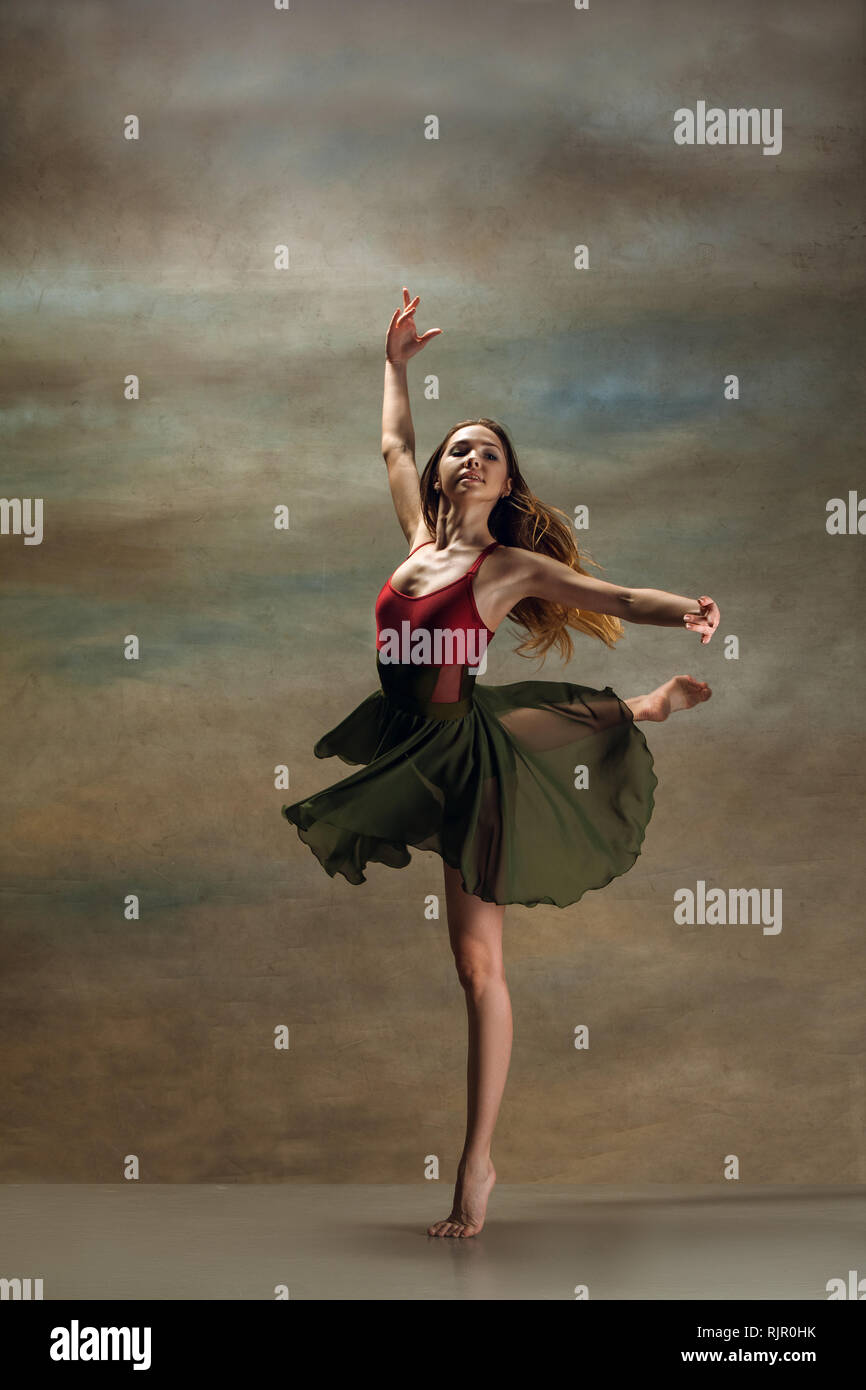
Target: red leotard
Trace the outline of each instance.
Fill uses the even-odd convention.
[[[476,606],[472,587],[474,577],[484,559],[498,544],[495,540],[479,554],[468,571],[457,579],[427,594],[410,596],[395,589],[389,577],[378,596],[375,608],[377,629],[376,652],[381,652],[384,646],[383,631],[402,632],[401,625],[407,621],[409,638],[418,630],[426,630],[433,637],[436,631],[443,633],[462,634],[465,652],[483,652],[494,633],[482,622]],[[439,673],[432,690],[427,697],[430,703],[458,703],[465,690],[465,671],[472,668],[461,659],[457,643],[443,642],[439,650],[444,659],[438,665]],[[435,543],[429,540],[413,548],[410,555],[423,546]]]

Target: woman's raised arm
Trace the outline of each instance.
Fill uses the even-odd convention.
[[[442,329],[431,329],[419,338],[415,327],[414,314],[421,299],[410,300],[408,289],[403,288],[404,307],[394,311],[386,336],[386,355],[382,423],[382,453],[386,463],[391,494],[401,527],[410,544],[417,531],[421,513],[419,477],[415,460],[415,438],[408,392],[407,363],[431,338],[441,333]]]

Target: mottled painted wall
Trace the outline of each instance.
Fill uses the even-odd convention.
[[[455,420],[480,412],[503,420],[535,492],[566,511],[589,504],[588,546],[612,580],[716,598],[723,625],[709,648],[678,630],[632,626],[614,651],[580,635],[569,666],[515,657],[516,628],[499,630],[485,681],[563,677],[633,696],[684,670],[713,685],[710,705],[647,731],[660,781],[654,817],[636,868],[569,910],[508,908],[505,945],[517,1033],[494,1153],[502,1180],[720,1182],[724,1155],[738,1153],[744,1181],[839,1183],[866,1178],[862,1057],[862,537],[826,534],[825,503],[861,484],[861,10],[852,3],[618,3],[318,3],[19,3],[3,7],[2,419],[5,497],[44,499],[43,543],[2,535],[3,693],[2,1180],[119,1181],[124,1154],[139,1155],[142,1181],[419,1181],[427,1153],[453,1172],[464,1126],[465,1012],[442,919],[425,919],[424,895],[441,891],[441,861],[421,853],[401,872],[374,865],[360,888],[328,878],[279,810],[349,771],[313,758],[312,744],[375,687],[373,598],[405,552],[378,451],[384,332],[404,284],[423,297],[418,323],[444,332],[408,369],[421,463]],[[783,109],[783,149],[679,146],[672,139],[674,109],[698,102]],[[783,889],[784,929],[676,926],[673,893],[697,883]],[[588,1053],[570,1043],[579,1022],[592,1029]],[[124,920],[126,894],[140,894],[141,920]],[[141,400],[124,400],[126,374],[141,377]],[[589,244],[590,270],[574,270],[575,244]],[[275,244],[289,245],[290,269],[273,269]],[[140,140],[122,138],[127,114],[141,118]],[[288,1053],[272,1047],[279,1023],[292,1030]],[[740,400],[722,397],[729,372],[740,376]],[[290,796],[273,785],[281,763],[290,766]],[[424,399],[425,373],[439,376],[439,400]],[[122,656],[129,633],[141,639],[140,661]],[[279,504],[291,508],[287,533],[272,525]],[[423,138],[428,114],[440,117],[440,139]]]

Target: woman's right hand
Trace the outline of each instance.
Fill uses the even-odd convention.
[[[687,630],[701,634],[701,644],[706,645],[710,640],[720,621],[720,611],[716,603],[708,595],[698,597],[699,612],[687,612],[683,617],[683,622]]]
[[[414,314],[420,301],[419,295],[410,301],[408,289],[403,287],[403,308],[395,310],[389,325],[386,336],[386,359],[396,365],[404,364],[421,349],[431,339],[443,331],[437,328],[431,329],[419,337],[414,322]]]

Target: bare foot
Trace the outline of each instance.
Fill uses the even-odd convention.
[[[496,1174],[491,1160],[484,1164],[476,1166],[468,1164],[459,1166],[452,1209],[448,1218],[434,1223],[426,1232],[431,1236],[471,1237],[479,1233],[484,1224],[489,1196],[496,1179]]]
[[[627,702],[632,709],[636,720],[664,721],[673,712],[691,707],[710,698],[712,692],[707,683],[698,681],[688,675],[678,675],[673,677],[650,694],[636,698]]]

